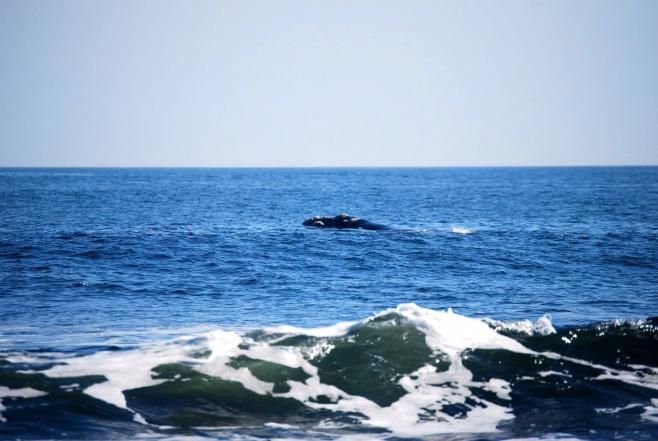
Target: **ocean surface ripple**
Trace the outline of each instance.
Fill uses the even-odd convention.
[[[658,430],[658,167],[615,168],[393,169],[0,169],[0,439],[173,437],[235,439],[290,438],[336,439],[340,437],[450,439],[657,439]],[[306,229],[300,222],[312,215],[330,215],[345,212],[396,228],[384,231]]]

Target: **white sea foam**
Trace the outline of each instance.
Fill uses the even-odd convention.
[[[527,335],[548,335],[556,333],[556,331],[552,324],[550,315],[546,314],[534,321],[529,320],[507,321],[501,321],[490,319],[484,319],[486,323],[493,327],[497,330],[501,330],[526,334]]]
[[[290,429],[296,429],[300,427],[298,426],[273,422],[269,422],[264,424],[265,426],[273,428]]]
[[[614,380],[637,386],[658,390],[658,375],[645,375],[635,372],[606,368],[605,372],[594,378],[596,380]]]
[[[571,375],[567,373],[549,370],[550,371],[541,371],[537,373],[542,377],[555,376],[571,377]]]
[[[548,434],[540,437],[520,438],[507,439],[504,441],[582,441],[582,439],[571,436],[573,435],[563,434]]]
[[[464,234],[462,235],[470,234],[474,231],[470,229],[469,228],[457,226],[453,226],[451,229],[451,232],[457,234]]]
[[[166,342],[158,342],[135,349],[99,352],[88,356],[61,358],[58,364],[40,372],[51,377],[76,377],[90,375],[103,375],[107,380],[85,388],[84,393],[118,407],[130,410],[124,395],[124,391],[179,380],[159,378],[152,373],[157,366],[172,363],[183,363],[204,374],[240,383],[255,394],[294,399],[311,408],[344,412],[360,416],[361,424],[388,429],[395,435],[423,437],[430,434],[468,432],[494,432],[500,422],[514,417],[510,405],[503,405],[498,400],[510,401],[511,385],[503,379],[491,378],[475,381],[472,372],[463,363],[463,353],[470,349],[500,349],[518,353],[588,365],[601,371],[599,380],[610,376],[617,380],[653,387],[652,379],[648,381],[634,371],[621,371],[548,352],[540,353],[532,351],[516,340],[499,333],[496,329],[516,330],[520,332],[546,334],[555,332],[547,315],[534,322],[526,321],[506,323],[465,317],[450,310],[440,311],[422,308],[414,304],[403,304],[360,321],[344,322],[321,328],[273,327],[265,330],[272,338],[256,340],[240,333],[217,330],[195,337],[189,336]],[[351,394],[333,385],[322,383],[317,368],[311,362],[314,358],[331,352],[334,346],[324,338],[348,336],[373,320],[378,323],[391,317],[396,317],[423,333],[427,346],[449,364],[447,370],[438,371],[436,366],[428,364],[400,378],[398,384],[407,393],[390,405],[382,406],[365,397]],[[274,384],[257,378],[247,367],[236,367],[231,361],[240,356],[303,370],[309,377],[302,381],[287,380],[289,391],[281,393],[274,392]],[[293,335],[303,335],[321,338],[311,348],[272,344]],[[443,409],[452,405],[464,406],[466,412],[454,417]],[[478,390],[492,392],[497,398],[496,402],[484,399]],[[562,372],[544,371],[538,375],[569,375]],[[319,396],[325,396],[327,400],[318,401]],[[649,408],[647,418],[654,417]],[[145,422],[135,413],[136,420]]]
[[[59,358],[65,357],[69,354],[62,352],[51,352],[28,355],[23,353],[15,352],[17,353],[10,353],[5,356],[5,360],[11,363],[46,363],[50,362]]]
[[[635,370],[648,372],[649,373],[658,375],[658,368],[654,367],[650,367],[645,365],[639,364],[628,364],[629,367]]]
[[[484,385],[483,389],[492,392],[496,394],[498,398],[506,400],[511,400],[511,395],[510,397],[511,389],[510,385],[508,382],[501,379],[492,378]]]
[[[94,384],[83,390],[85,394],[127,410],[127,404],[122,391],[136,388],[156,385],[164,381],[153,379],[151,371],[155,366],[168,363],[179,362],[186,359],[179,345],[167,344],[169,345],[158,345],[134,350],[117,352],[109,351],[101,351],[88,356],[63,359],[65,364],[56,365],[44,371],[47,376],[58,378],[78,377],[88,375],[104,375],[108,381]]]
[[[136,388],[154,386],[168,380],[155,378],[152,371],[156,366],[171,363],[185,363],[204,374],[239,382],[246,388],[257,394],[293,398],[313,408],[320,408],[364,415],[363,424],[386,428],[397,434],[417,436],[433,433],[462,432],[493,432],[499,422],[513,417],[510,408],[481,399],[472,392],[474,388],[493,392],[501,399],[509,400],[510,385],[502,379],[491,378],[483,382],[474,381],[472,373],[462,364],[461,353],[468,349],[501,349],[528,354],[533,353],[514,339],[499,334],[482,320],[465,317],[450,311],[436,311],[422,308],[414,304],[403,304],[361,321],[339,323],[333,326],[313,329],[284,326],[269,328],[265,332],[288,335],[305,335],[317,337],[343,337],[371,320],[383,318],[395,314],[424,333],[427,345],[436,352],[443,354],[450,365],[447,371],[438,372],[435,366],[427,365],[399,379],[399,384],[407,393],[389,406],[382,406],[364,397],[350,394],[334,386],[322,383],[316,367],[308,361],[314,357],[332,350],[332,346],[325,341],[309,349],[285,346],[274,346],[267,342],[255,341],[238,333],[219,330],[207,333],[200,338],[187,337],[130,350],[100,352],[87,356],[61,359],[61,363],[41,372],[51,377],[75,377],[89,375],[103,375],[107,380],[87,387],[84,393],[118,407],[129,410],[123,391]],[[229,364],[231,360],[240,355],[293,368],[300,368],[310,377],[303,382],[289,380],[290,391],[283,393],[273,393],[273,384],[258,379],[246,367],[236,368]],[[441,411],[445,405],[465,404],[468,400],[478,405],[470,406],[466,416],[454,417]],[[430,421],[421,419],[422,412],[434,412],[438,416]],[[318,403],[316,398],[321,395],[328,396],[330,403]],[[194,354],[209,352],[207,358],[197,358]]]
[[[47,395],[47,393],[42,391],[37,390],[29,387],[25,388],[13,389],[3,386],[0,386],[0,422],[6,422],[6,418],[4,418],[1,412],[7,409],[3,404],[2,398],[32,398]]]
[[[394,309],[390,309],[376,315],[383,316],[394,312],[405,318],[417,328],[425,334],[428,346],[433,349],[449,355],[455,355],[467,349],[506,349],[514,352],[527,353],[533,352],[515,340],[500,334],[487,325],[483,320],[467,317],[454,313],[450,308],[446,311],[439,311],[423,308],[412,303],[410,304],[403,304]]]
[[[62,385],[61,384],[60,389],[64,390],[68,392],[76,390],[80,388],[80,385],[76,383],[72,383],[74,384]]]
[[[315,337],[338,337],[342,336],[364,324],[367,320],[340,322],[332,326],[313,328],[304,328],[285,325],[263,328],[267,332],[277,334],[282,334],[303,335]]]
[[[609,408],[595,408],[595,411],[598,413],[610,414],[614,414],[622,411],[639,407],[643,407],[643,405],[639,403],[633,403],[626,406],[621,407]]]
[[[645,406],[645,410],[641,415],[642,418],[646,420],[654,423],[658,423],[658,399],[651,399],[651,405]]]
[[[638,369],[632,371],[612,368],[607,366],[571,357],[565,356],[549,351],[540,353],[545,357],[553,359],[561,359],[576,364],[587,366],[602,371],[602,373],[592,379],[597,380],[614,380],[637,386],[655,390],[658,390],[658,373],[651,368],[647,368],[645,372]]]

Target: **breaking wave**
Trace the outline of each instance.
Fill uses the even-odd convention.
[[[111,424],[113,437],[122,432],[128,437],[146,433],[161,437],[187,435],[217,438],[239,436],[331,439],[356,433],[379,438],[435,437],[461,433],[462,440],[485,433],[497,439],[537,437],[552,433],[588,438],[595,429],[599,440],[621,428],[635,439],[651,439],[657,432],[658,375],[656,319],[602,323],[579,328],[555,329],[547,315],[534,321],[505,322],[465,317],[451,311],[428,310],[413,304],[403,304],[360,321],[340,323],[322,328],[273,327],[239,333],[220,329],[130,348],[102,347],[67,353],[33,351],[5,353],[0,358],[0,434],[4,437],[84,437],[94,427],[95,437]],[[587,432],[578,432],[579,422],[587,421]]]

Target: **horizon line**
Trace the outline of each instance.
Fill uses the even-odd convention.
[[[103,165],[76,165],[72,166],[60,165],[28,165],[8,166],[0,165],[0,169],[421,169],[476,168],[618,168],[631,167],[635,168],[644,167],[657,167],[658,163],[654,164],[578,164],[556,165],[428,165],[351,165],[347,166],[343,165],[334,165],[320,166],[316,165],[302,166],[297,165],[287,166],[261,166],[257,165],[253,166],[245,165],[211,165],[207,166],[193,165],[111,165],[107,166]]]

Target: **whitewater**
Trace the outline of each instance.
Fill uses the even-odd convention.
[[[289,439],[582,440],[654,440],[658,429],[658,167],[585,167],[579,168],[347,169],[0,169],[0,439]],[[302,220],[314,215],[331,215],[345,212],[392,227],[383,231],[340,231],[305,227]]]

